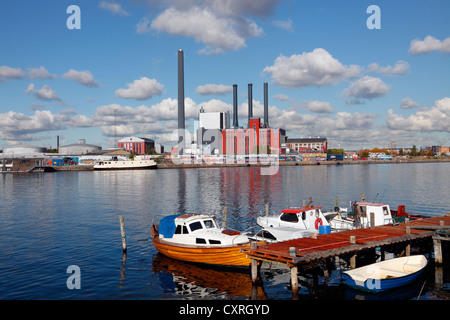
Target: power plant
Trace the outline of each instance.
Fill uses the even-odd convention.
[[[239,127],[238,104],[238,85],[233,83],[233,121],[230,127],[230,117],[228,112],[205,112],[202,108],[199,113],[199,126],[196,133],[196,145],[192,146],[190,153],[235,156],[240,156],[254,154],[281,154],[281,145],[285,143],[286,137],[285,129],[275,128],[270,128],[269,123],[268,92],[268,83],[264,83],[264,115],[263,120],[253,117],[253,84],[248,84],[248,121],[247,128]],[[188,146],[184,136],[185,125],[184,98],[184,72],[183,49],[178,50],[178,141],[177,150],[173,151],[179,155],[187,154]]]

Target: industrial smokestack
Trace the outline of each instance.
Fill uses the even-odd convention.
[[[248,84],[248,126],[250,129],[250,119],[253,118],[252,98],[252,84]]]
[[[237,93],[237,84],[234,84],[233,87],[233,128],[237,129],[238,127],[238,110]]]
[[[269,128],[268,111],[268,83],[264,83],[264,126],[262,127],[266,128]]]
[[[185,129],[185,116],[184,93],[184,57],[183,50],[179,48],[178,55],[178,145],[179,149],[177,153],[182,154],[184,153],[185,145],[184,133]]]

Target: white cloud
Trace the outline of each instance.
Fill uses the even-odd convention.
[[[65,120],[68,118],[64,115],[58,114],[53,114],[49,111],[45,110],[41,111],[37,109],[34,114],[30,116],[24,114],[11,111],[6,113],[0,114],[0,139],[19,141],[26,141],[33,140],[32,134],[42,132],[62,129],[66,128]]]
[[[39,68],[28,68],[29,76],[32,79],[48,79],[55,78],[58,76],[50,74],[48,70],[44,67],[42,66]]]
[[[416,108],[420,107],[419,103],[415,102],[415,101],[408,97],[407,97],[403,99],[402,100],[400,106],[403,109],[407,109]]]
[[[72,69],[71,69],[62,76],[67,79],[73,80],[85,86],[90,87],[97,87],[100,85],[94,78],[90,71],[87,70],[83,71],[79,71]]]
[[[187,11],[179,11],[173,7],[166,10],[151,22],[151,28],[160,31],[164,31],[170,34],[179,35],[193,38],[198,42],[203,42],[206,46],[201,52],[207,54],[223,53],[225,51],[234,51],[245,47],[245,38],[237,32],[233,25],[233,21],[229,18],[216,16],[210,9],[206,8],[195,7]],[[249,28],[250,33],[253,31]]]
[[[54,100],[62,102],[61,101],[61,100],[56,93],[50,86],[46,85],[42,86],[39,90],[36,90],[35,87],[34,83],[30,83],[27,87],[25,91],[28,94],[34,93],[33,94],[37,99],[45,101],[49,101]]]
[[[429,53],[433,51],[438,51],[442,53],[450,53],[450,37],[445,39],[441,41],[441,40],[437,39],[430,35],[429,35],[423,40],[418,39],[412,40],[410,44],[409,53],[415,55]]]
[[[406,118],[400,115],[395,114],[391,108],[388,112],[387,125],[390,129],[409,131],[434,131],[439,132],[441,131],[446,132],[450,131],[450,98],[446,97],[445,98],[435,101],[435,105],[430,108],[423,108],[415,113]]]
[[[0,66],[0,82],[3,81],[7,81],[7,79],[21,79],[25,77],[26,75],[25,71],[24,71],[20,68],[14,68],[7,66]]]
[[[192,38],[197,42],[206,45],[198,52],[202,54],[217,54],[229,51],[235,51],[246,47],[246,40],[263,35],[263,29],[247,16],[253,16],[262,18],[273,14],[275,8],[280,1],[278,0],[261,0],[256,2],[248,0],[237,0],[219,1],[215,0],[177,1],[160,2],[167,7],[156,18],[151,21],[149,17],[143,17],[136,26],[137,33],[146,33],[153,30],[179,36]]]
[[[357,77],[361,73],[361,68],[355,65],[345,66],[324,49],[320,48],[316,48],[311,52],[305,52],[301,54],[295,54],[289,57],[281,56],[277,58],[272,66],[265,67],[263,71],[269,73],[275,83],[283,87],[294,88],[299,88],[314,85],[319,86],[336,84],[344,80]]]
[[[227,86],[220,84],[221,85],[213,84],[205,84],[207,85],[198,86],[196,89],[196,93],[197,93],[203,96],[208,95],[225,95],[232,92],[232,90],[233,90],[231,86]]]
[[[333,113],[334,111],[333,107],[332,107],[330,102],[324,101],[307,101],[306,104],[306,108],[312,112],[317,113]]]
[[[117,3],[105,1],[101,1],[99,5],[100,8],[108,11],[112,13],[113,14],[126,16],[130,15],[130,13],[123,9],[121,5]]]
[[[380,67],[377,63],[373,63],[368,66],[369,70],[368,71],[372,73],[381,74],[388,76],[404,75],[409,73],[410,65],[405,61],[400,60],[395,63],[394,67],[393,67],[389,65],[385,67]]]
[[[342,95],[344,97],[354,97],[346,101],[349,104],[360,104],[365,103],[360,99],[366,99],[371,100],[371,99],[385,95],[389,92],[390,86],[384,83],[381,79],[368,76],[364,76],[356,81],[351,83],[350,87],[343,90]]]
[[[116,90],[115,94],[119,97],[123,98],[127,98],[139,100],[143,100],[148,99],[155,95],[159,95],[163,92],[164,86],[155,79],[150,79],[146,77],[141,77],[141,78],[133,81],[133,83],[127,83],[128,89],[120,89]]]

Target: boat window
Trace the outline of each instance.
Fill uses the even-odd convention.
[[[202,238],[196,238],[196,244],[206,244],[206,240]]]
[[[213,221],[211,220],[205,220],[204,223],[205,227],[208,228],[214,228],[215,226]]]
[[[196,222],[194,222],[189,225],[191,232],[196,231],[194,230],[202,229],[202,224],[198,221]]]
[[[263,230],[262,230],[257,234],[263,238],[272,240],[276,240],[276,237],[272,235],[269,231]]]
[[[188,234],[188,231],[186,226],[177,225],[175,232],[175,234]]]
[[[221,244],[221,241],[217,240],[211,240],[210,238],[209,243],[212,244]]]
[[[384,215],[389,215],[389,212],[387,207],[385,206],[384,205],[383,210]]]
[[[298,222],[298,217],[296,213],[286,213],[288,212],[281,214],[280,220],[288,222]]]
[[[365,206],[360,206],[360,212],[362,217],[366,217],[366,212],[367,210]]]

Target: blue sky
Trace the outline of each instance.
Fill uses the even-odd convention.
[[[177,50],[183,49],[185,57],[185,89],[187,125],[190,130],[201,106],[207,111],[232,111],[232,84],[238,84],[240,126],[245,126],[247,114],[247,84],[253,83],[254,116],[263,117],[263,82],[269,82],[269,122],[271,126],[285,128],[289,137],[321,136],[327,137],[331,148],[343,147],[349,149],[385,147],[392,141],[399,147],[440,145],[450,146],[450,86],[450,2],[446,0],[370,0],[319,0],[315,1],[275,0],[134,0],[34,1],[2,1],[0,8],[0,148],[21,143],[50,147],[56,145],[56,137],[60,136],[61,144],[70,144],[80,139],[106,147],[112,146],[115,137],[136,136],[151,138],[166,146],[173,145],[172,133],[177,127]],[[380,11],[380,29],[368,29],[367,22],[374,12],[366,12],[370,5],[377,5]],[[73,12],[66,13],[70,4],[80,7],[80,29],[68,29],[66,20],[72,22]]]

